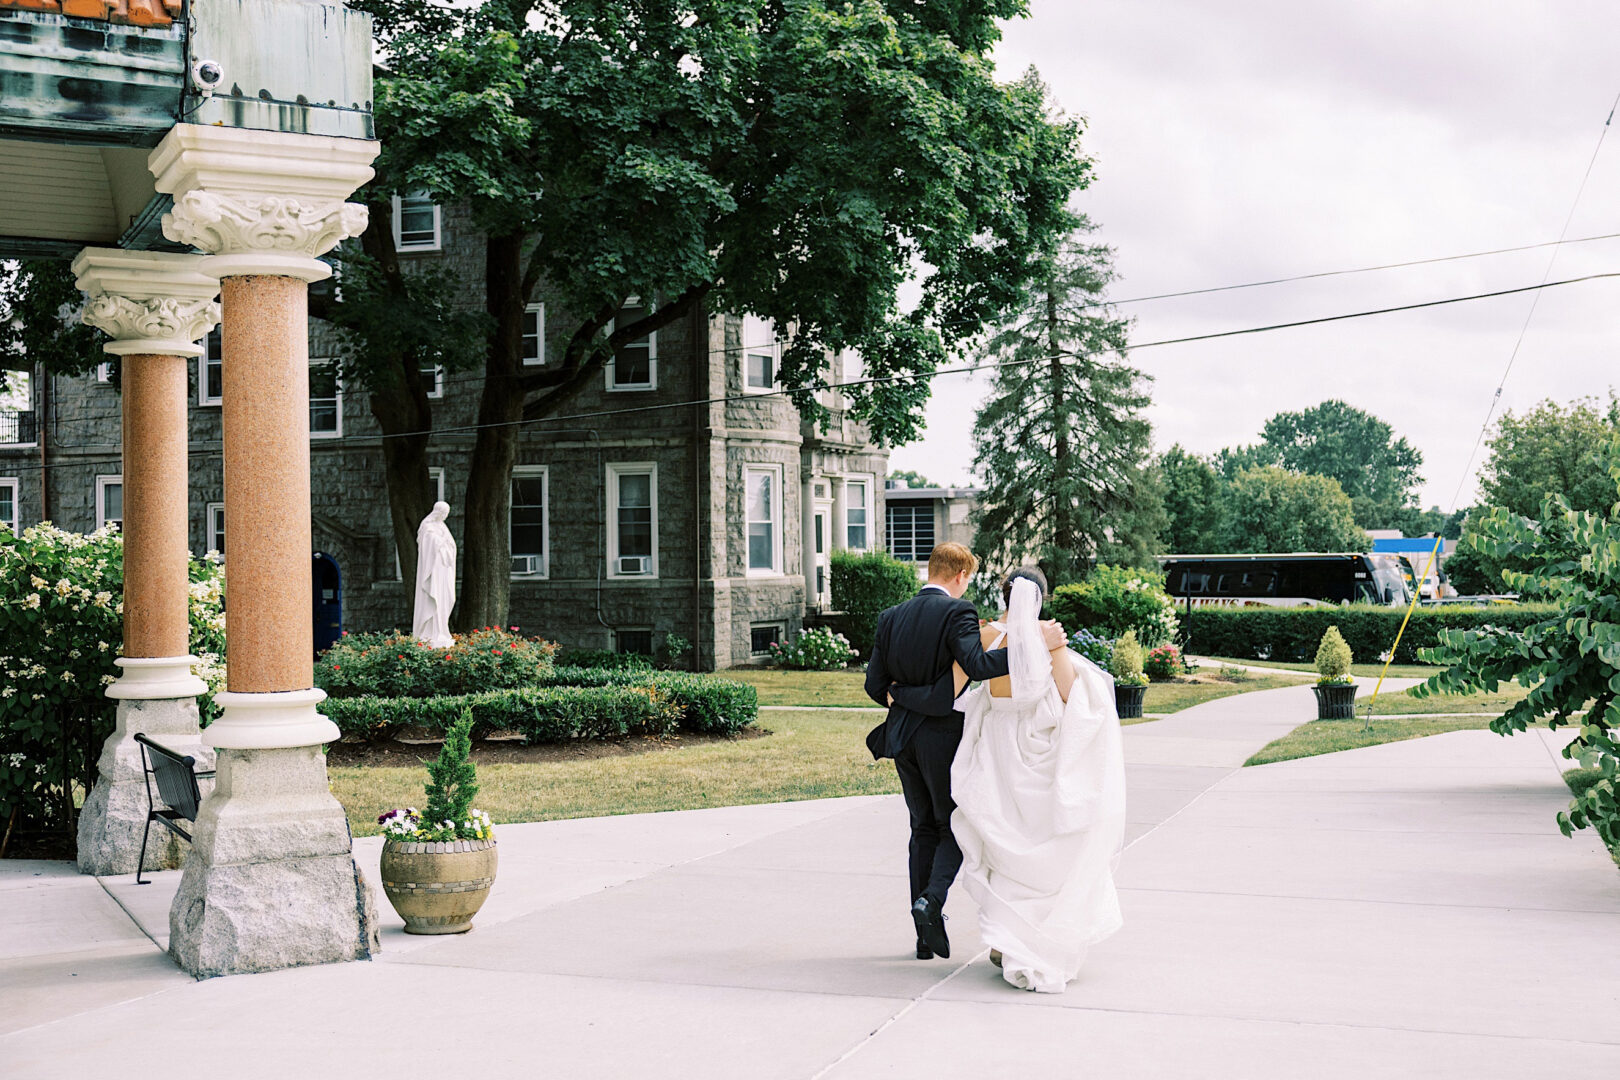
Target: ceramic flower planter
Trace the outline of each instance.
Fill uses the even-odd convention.
[[[386,840],[380,866],[383,889],[394,909],[404,920],[406,933],[428,935],[464,933],[472,928],[472,920],[486,900],[495,878],[498,863],[495,839],[431,842]]]
[[[1143,717],[1143,707],[1146,685],[1128,685],[1116,684],[1115,690],[1117,714],[1121,719],[1138,718]]]
[[[1318,719],[1353,719],[1355,715],[1355,700],[1358,686],[1351,684],[1339,684],[1315,685],[1314,690],[1318,705]]]

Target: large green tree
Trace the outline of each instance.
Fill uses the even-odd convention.
[[[1211,553],[1221,550],[1220,526],[1225,495],[1225,480],[1205,458],[1191,453],[1177,443],[1159,457],[1157,467],[1162,488],[1166,524],[1161,536],[1162,548],[1172,554]]]
[[[1396,437],[1390,425],[1367,412],[1339,400],[1330,400],[1299,412],[1282,412],[1267,420],[1262,431],[1262,445],[1277,465],[1295,472],[1335,478],[1354,506],[1356,521],[1364,528],[1398,528],[1404,523],[1403,511],[1415,507],[1415,492],[1422,480],[1418,472],[1423,456],[1402,437]]]
[[[1114,561],[1145,562],[1154,554],[1164,518],[1157,484],[1150,471],[1150,424],[1141,414],[1148,403],[1147,377],[1125,358],[1129,322],[1098,301],[1113,277],[1111,249],[1087,241],[1090,224],[1082,220],[1072,236],[1053,248],[1011,320],[989,337],[981,359],[995,366],[990,395],[977,414],[974,432],[982,488],[975,540],[977,551],[993,565],[1011,565],[1030,558],[1038,561],[1054,586],[1082,579],[1101,553]]]
[[[1089,177],[1076,122],[1049,117],[1038,81],[997,82],[988,56],[1003,20],[1025,14],[1025,0],[617,0],[488,0],[477,7],[441,6],[421,0],[354,0],[372,15],[387,65],[375,84],[381,183],[371,199],[414,188],[468,208],[484,236],[485,326],[478,421],[466,505],[459,626],[505,623],[509,578],[507,519],[519,427],[557,412],[620,348],[689,315],[696,305],[758,315],[794,332],[779,375],[807,415],[822,414],[812,392],[834,350],[858,350],[872,384],[852,390],[853,414],[890,446],[916,436],[930,375],[952,344],[966,341],[1010,308],[1069,219],[1065,202]],[[522,313],[542,279],[550,287],[549,330],[562,324],[561,362],[538,370],[521,366]],[[630,296],[657,298],[638,318],[618,318]],[[899,288],[919,275],[919,304],[902,311]],[[425,491],[425,465],[411,485]]]
[[[1364,551],[1370,548],[1369,538],[1356,521],[1351,501],[1336,479],[1319,475],[1299,474],[1272,465],[1248,469],[1238,474],[1228,487],[1219,550],[1235,553],[1275,553],[1313,551]]]
[[[1577,511],[1606,512],[1614,497],[1614,484],[1607,475],[1603,455],[1613,436],[1620,431],[1620,399],[1611,392],[1607,405],[1591,397],[1580,398],[1563,407],[1550,399],[1521,414],[1504,412],[1487,444],[1489,453],[1480,475],[1481,501],[1527,519],[1537,517],[1548,494],[1559,494]]]

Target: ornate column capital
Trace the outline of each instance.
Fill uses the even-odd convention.
[[[178,124],[149,156],[148,166],[156,178],[156,190],[173,195],[174,209],[163,217],[162,228],[167,238],[208,251],[205,271],[217,277],[256,274],[294,277],[313,282],[329,276],[331,270],[316,257],[364,230],[368,218],[365,206],[345,200],[374,174],[370,164],[380,147],[375,141],[197,125]]]
[[[203,270],[204,256],[116,249],[86,248],[71,264],[79,288],[88,296],[81,320],[108,333],[114,339],[103,346],[106,352],[116,355],[144,354],[196,356],[203,350],[195,343],[207,335],[219,321],[218,280]]]

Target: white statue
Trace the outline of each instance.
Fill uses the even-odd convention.
[[[449,624],[455,596],[456,544],[445,522],[450,507],[443,501],[438,501],[419,527],[417,536],[418,556],[414,602],[413,635],[430,647],[447,648],[453,645]]]

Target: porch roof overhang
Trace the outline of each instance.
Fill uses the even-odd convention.
[[[213,0],[195,5],[177,0],[0,0],[0,258],[70,258],[86,245],[146,250],[190,250],[165,239],[159,223],[171,200],[156,191],[147,153],[179,122],[364,139],[372,138],[370,16],[316,0]],[[193,78],[193,67],[204,60],[217,64],[224,77],[210,93]]]

